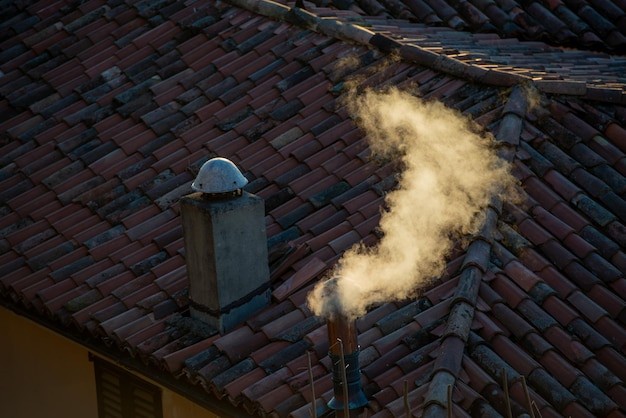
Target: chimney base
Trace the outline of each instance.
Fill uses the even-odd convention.
[[[222,334],[231,330],[255,314],[255,313],[268,306],[271,298],[271,291],[267,288],[259,294],[255,294],[242,298],[240,306],[234,306],[227,312],[217,313],[202,305],[192,302],[190,308],[192,317],[196,318],[215,328]]]
[[[348,403],[348,410],[357,410],[364,407],[369,403],[364,393],[361,391],[357,399]],[[333,410],[338,411],[344,411],[344,403],[341,401],[333,397],[328,403],[328,407]]]
[[[368,401],[366,396],[362,389],[360,371],[358,360],[359,351],[343,355],[343,363],[340,355],[329,353],[333,366],[333,384],[335,396],[328,403],[329,408],[336,410],[343,410],[347,407],[348,410],[353,410],[361,408],[367,405]],[[345,373],[347,401],[344,397],[344,389],[343,374],[345,369]]]

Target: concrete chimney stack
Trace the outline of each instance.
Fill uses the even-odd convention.
[[[202,320],[222,333],[229,331],[270,303],[269,275],[263,199],[242,190],[247,180],[232,162],[223,158],[212,158],[202,166],[192,186],[196,192],[183,197],[180,202],[184,236],[189,287],[190,309],[192,317]]]

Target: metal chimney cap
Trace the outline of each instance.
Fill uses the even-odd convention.
[[[236,191],[242,188],[249,182],[231,160],[219,157],[215,157],[205,162],[200,169],[198,174],[193,182],[191,186],[193,190],[200,192],[211,194],[222,193],[228,193]]]

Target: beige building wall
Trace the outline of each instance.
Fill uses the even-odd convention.
[[[0,345],[0,417],[19,418],[45,417],[50,418],[74,418],[97,417],[97,409],[95,383],[93,365],[88,358],[88,351],[79,346],[28,320],[0,307],[0,328],[3,341]]]
[[[0,418],[97,418],[97,409],[96,388],[93,364],[89,359],[89,352],[84,347],[0,306]],[[213,413],[172,391],[162,387],[163,418],[220,418]]]
[[[206,409],[172,391],[164,389],[162,394],[163,410],[163,414],[164,418],[221,418],[217,415],[212,413]]]

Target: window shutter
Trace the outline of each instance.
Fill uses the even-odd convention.
[[[100,387],[98,391],[99,415],[100,418],[123,418],[122,411],[122,397],[120,388],[121,384],[119,377],[103,369],[100,374]]]
[[[134,387],[132,391],[133,403],[132,401],[133,409],[133,417],[142,418],[151,418],[160,416],[160,413],[156,411],[155,405],[160,405],[160,395],[158,401],[155,397],[155,394],[138,387]]]
[[[157,387],[140,379],[132,374],[121,369],[98,358],[94,357],[98,406],[98,418],[162,418],[161,390]]]

